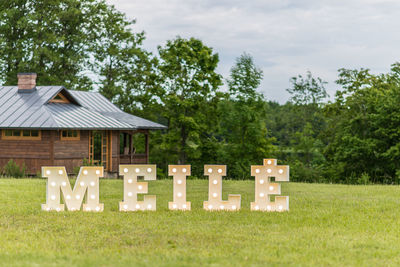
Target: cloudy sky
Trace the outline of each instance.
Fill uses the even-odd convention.
[[[327,81],[329,94],[333,96],[337,87],[334,83],[339,68],[368,68],[376,73],[387,72],[393,62],[400,60],[400,1],[363,0],[240,0],[109,0],[107,1],[126,14],[128,18],[137,20],[134,31],[146,31],[145,49],[156,52],[157,45],[163,45],[167,39],[172,39],[178,35],[185,38],[194,37],[201,39],[205,44],[212,47],[220,56],[219,72],[226,78],[236,58],[244,52],[250,53],[254,58],[257,65],[263,69],[264,79],[260,89],[269,100],[274,100],[284,103],[289,97],[285,89],[289,87],[289,78],[309,71]]]

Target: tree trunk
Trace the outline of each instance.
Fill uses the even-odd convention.
[[[180,155],[179,164],[186,164],[186,150],[185,152],[187,136],[186,133],[185,126],[182,126],[181,131],[181,148]]]

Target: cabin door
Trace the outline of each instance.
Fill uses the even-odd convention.
[[[89,162],[95,165],[99,166],[103,166],[105,171],[111,171],[111,131],[90,131],[89,136]]]

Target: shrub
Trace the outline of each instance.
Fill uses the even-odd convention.
[[[368,173],[364,172],[363,172],[359,178],[357,180],[357,184],[361,184],[366,185],[370,183],[370,177]]]
[[[299,160],[295,160],[295,161],[290,164],[289,163],[290,169],[290,180],[294,182],[317,182],[322,183],[327,181],[323,176],[323,171],[320,166],[314,166],[316,167],[311,166],[307,166]]]
[[[17,163],[13,160],[11,159],[3,168],[3,175],[6,177],[11,177],[18,178],[25,177],[26,169],[25,163],[24,165],[23,163],[21,167],[17,165]]]

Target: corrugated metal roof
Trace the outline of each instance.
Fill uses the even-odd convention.
[[[104,116],[97,112],[88,110],[88,109],[71,104],[56,103],[46,104],[46,107],[53,117],[56,122],[60,128],[87,129],[124,129],[126,130],[134,128],[130,124],[119,121],[109,117]]]
[[[126,113],[119,109],[99,93],[75,91],[69,91],[61,86],[38,86],[36,91],[29,93],[18,93],[18,86],[5,86],[0,88],[0,128],[24,128],[47,129],[104,129],[123,130],[146,129],[162,129],[167,127]],[[80,105],[72,103],[68,104],[62,103],[47,103],[62,90],[64,90],[72,96]]]
[[[123,112],[101,112],[101,114],[105,115],[105,116],[114,118],[122,122],[128,123],[131,125],[135,125],[137,129],[166,129],[167,127],[151,121]]]
[[[105,97],[101,94],[97,92],[76,91],[72,90],[70,91],[69,91],[74,98],[83,106],[89,109],[90,110],[92,110],[100,112],[122,112],[119,108],[112,103]]]
[[[127,123],[134,126],[138,129],[163,129],[167,128],[163,125],[132,115],[122,111],[101,94],[97,92],[70,91],[69,91],[78,102],[84,107],[90,110],[96,111],[100,113],[105,116],[113,118],[119,121]]]
[[[0,87],[0,128],[56,128],[57,124],[44,107],[45,101],[62,88],[61,86],[53,86],[37,87],[38,90],[31,93],[18,93],[18,89],[17,86],[9,86],[5,87]]]

